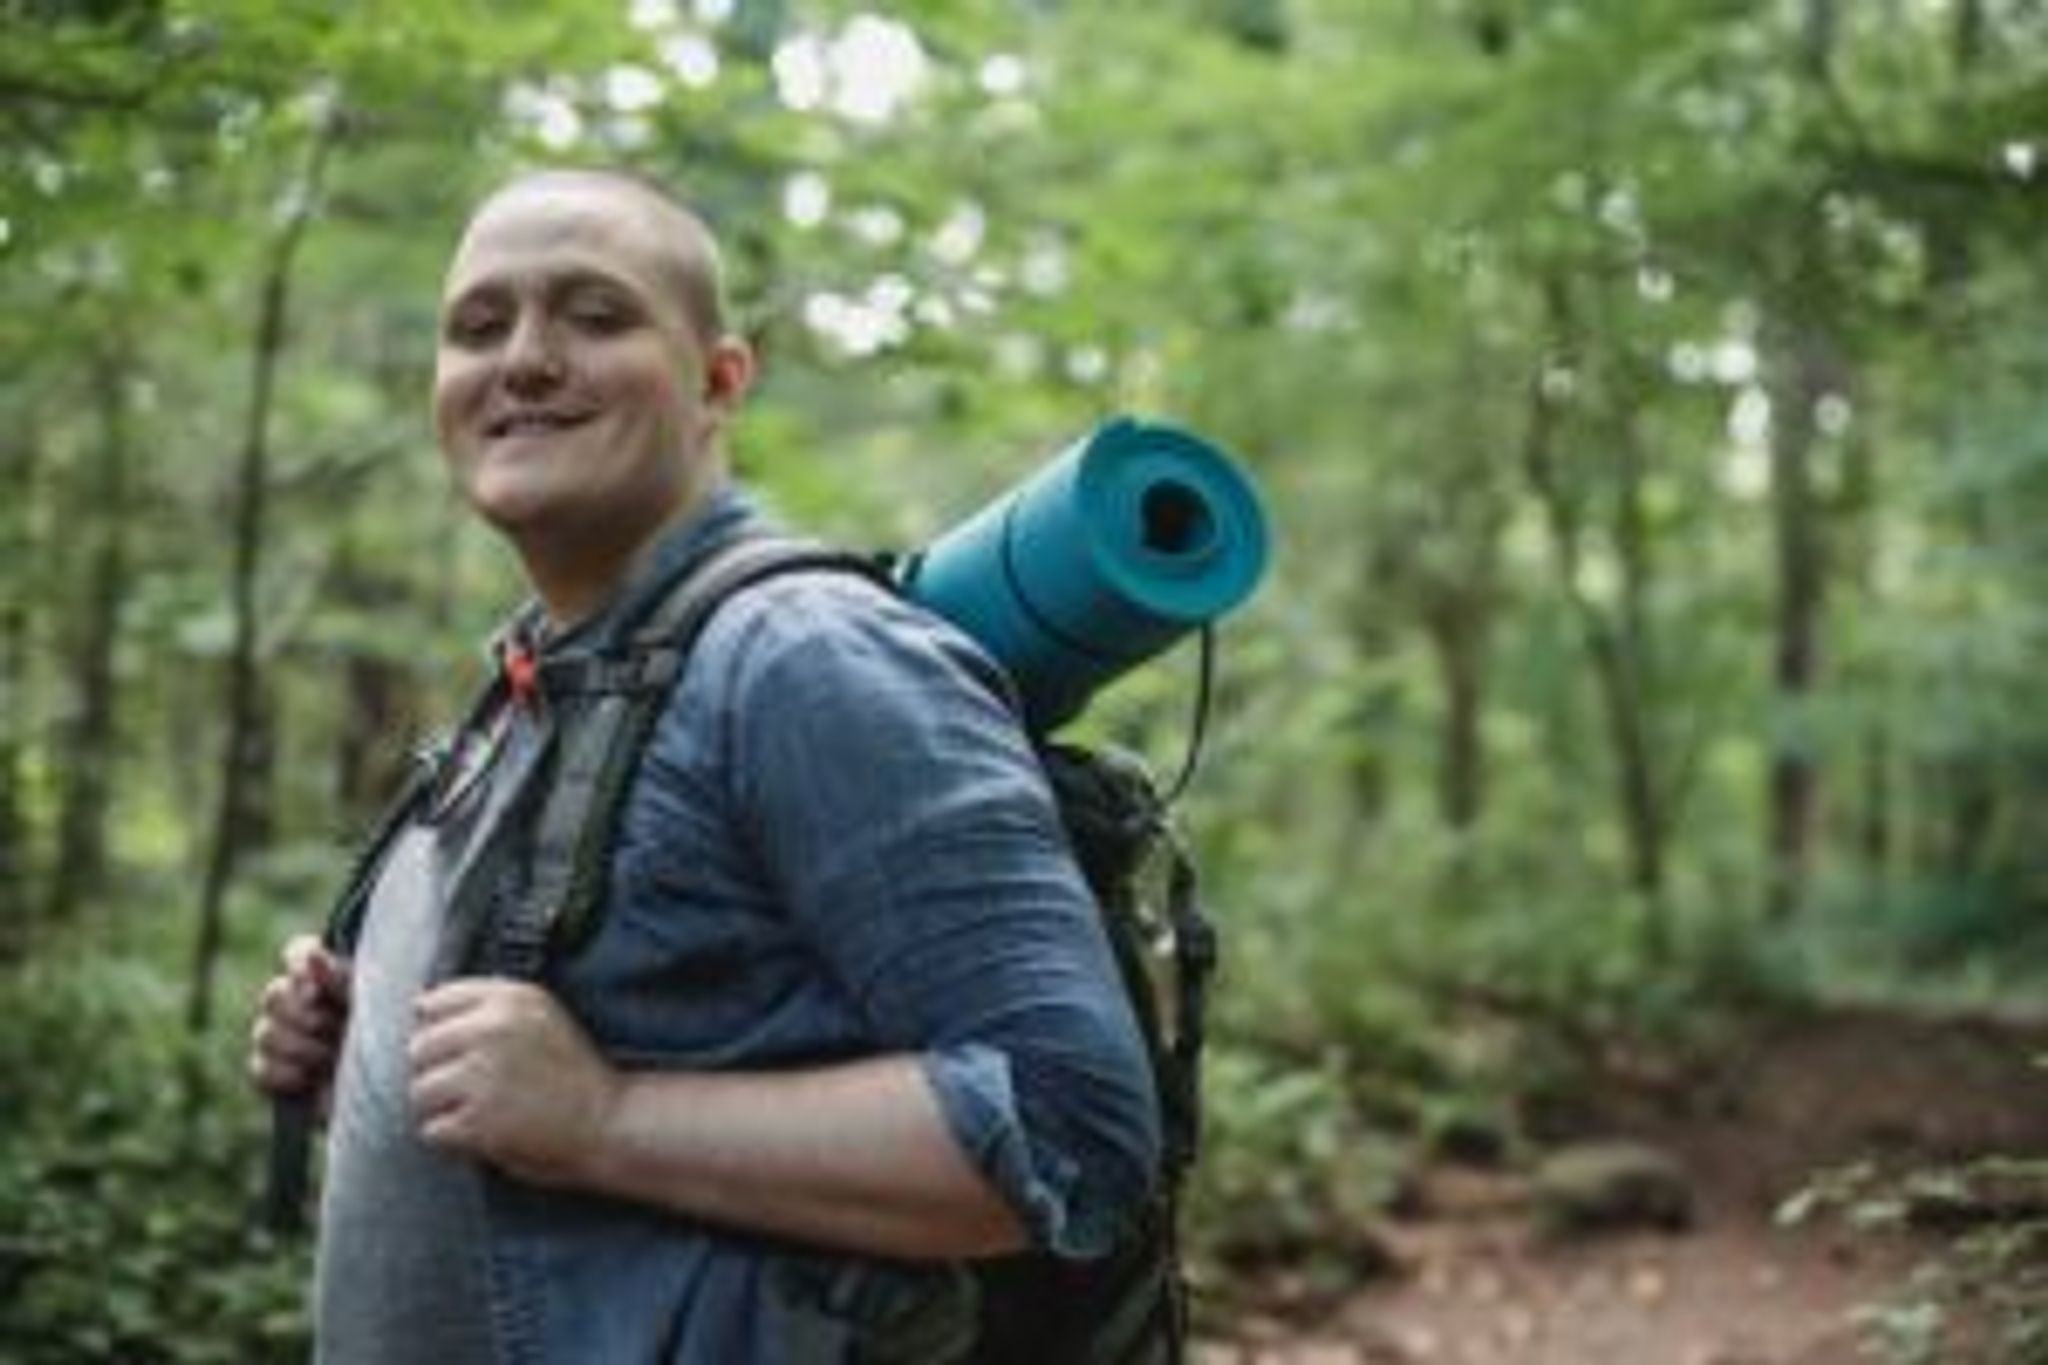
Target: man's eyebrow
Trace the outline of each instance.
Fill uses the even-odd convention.
[[[579,264],[546,271],[540,277],[543,294],[553,297],[584,288],[603,287],[629,294],[643,292],[640,287],[626,277],[598,266]],[[443,311],[452,311],[480,298],[509,294],[515,291],[514,283],[504,276],[490,275],[467,282],[443,300]]]

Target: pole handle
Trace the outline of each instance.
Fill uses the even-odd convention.
[[[306,1208],[309,1192],[315,1117],[313,1103],[307,1099],[279,1099],[272,1102],[272,1120],[263,1211],[265,1225],[276,1235],[287,1236],[299,1234],[306,1226]]]

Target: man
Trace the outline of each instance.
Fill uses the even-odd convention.
[[[988,660],[946,625],[850,574],[791,574],[736,595],[710,622],[664,709],[622,812],[605,911],[589,940],[551,961],[537,984],[446,969],[449,896],[497,827],[547,730],[547,704],[516,700],[473,722],[428,807],[385,856],[352,962],[299,938],[262,994],[252,1032],[251,1074],[265,1092],[331,1103],[314,1321],[321,1359],[333,1365],[484,1362],[735,1363],[853,1359],[861,1318],[925,1300],[949,1262],[1036,1245],[1077,1258],[1105,1252],[1157,1164],[1158,1120],[1142,1043],[1040,773]],[[750,350],[725,328],[716,245],[698,219],[648,185],[611,172],[553,171],[517,180],[486,200],[464,233],[446,278],[433,398],[437,437],[462,497],[514,545],[543,613],[535,647],[556,657],[599,643],[626,601],[756,515],[730,482],[724,434],[754,375]]]

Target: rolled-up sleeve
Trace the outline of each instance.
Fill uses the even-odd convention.
[[[917,1054],[957,1142],[1015,1209],[1038,1246],[1068,1257],[1105,1253],[1157,1170],[1159,1118],[1149,1063],[1092,899],[1073,860],[1037,760],[999,693],[993,665],[953,629],[859,581],[802,576],[768,585],[744,597],[725,716],[737,808],[781,900],[883,1049]]]

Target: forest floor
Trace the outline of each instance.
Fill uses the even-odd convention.
[[[1981,1154],[2048,1153],[2048,1078],[2033,1060],[2048,1051],[2048,1024],[1916,1016],[1861,1009],[1772,1024],[1673,1083],[1614,1087],[1576,1126],[1584,1133],[1645,1143],[1677,1161],[1691,1189],[1694,1217],[1684,1232],[1631,1231],[1558,1239],[1535,1232],[1527,1180],[1511,1172],[1442,1165],[1420,1177],[1419,1214],[1384,1228],[1394,1271],[1309,1309],[1238,1316],[1231,1339],[1206,1342],[1196,1354],[1197,1365],[1856,1365],[1883,1360],[1858,1319],[1898,1297],[1932,1242],[1850,1230],[1838,1216],[1780,1228],[1773,1212],[1816,1173],[1865,1159],[1892,1171]]]

